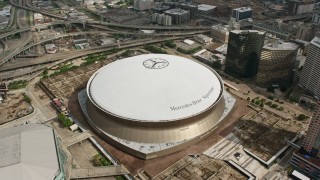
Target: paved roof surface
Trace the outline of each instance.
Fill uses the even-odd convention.
[[[53,131],[51,128],[42,125],[34,124],[29,124],[16,127],[8,128],[0,131],[0,177],[10,180],[37,180],[52,179],[56,176],[59,171],[59,167]]]

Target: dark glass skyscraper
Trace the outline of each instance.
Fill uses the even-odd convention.
[[[225,71],[227,73],[239,77],[251,77],[257,74],[261,53],[264,43],[265,36],[265,32],[254,30],[234,30],[229,33],[228,49],[226,58]]]

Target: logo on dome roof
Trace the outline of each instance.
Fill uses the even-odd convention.
[[[152,59],[148,59],[143,62],[143,64],[146,68],[151,69],[161,69],[166,67],[170,64],[169,63],[167,60],[160,58],[150,58]]]

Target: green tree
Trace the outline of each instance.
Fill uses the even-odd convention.
[[[214,61],[212,65],[214,68],[219,69],[221,68],[222,64],[221,65],[220,61]]]
[[[176,45],[173,40],[167,40],[169,41],[165,41],[164,45],[170,48],[176,48]]]
[[[300,114],[298,117],[298,120],[302,121],[307,119],[309,117],[304,114]]]
[[[196,52],[202,48],[203,47],[199,46],[197,47],[192,49],[186,50],[179,47],[177,48],[177,52],[178,51],[185,54],[192,54]]]
[[[24,93],[23,92],[23,97],[25,98],[23,98],[25,102],[26,102],[30,104],[31,104],[31,100],[32,101],[30,97]]]
[[[167,53],[164,49],[157,47],[156,47],[152,45],[145,45],[144,48],[145,49],[153,53],[162,54],[167,54]]]
[[[13,81],[8,84],[8,88],[11,90],[21,89],[26,87],[28,82],[25,80],[19,80],[17,81]]]
[[[93,162],[95,166],[107,166],[112,165],[111,161],[107,159],[103,156],[100,154],[98,154],[93,157]]]
[[[267,91],[270,92],[274,92],[274,88],[271,86],[267,88]]]
[[[270,95],[268,95],[267,98],[273,100],[274,98],[274,96]]]
[[[74,124],[70,118],[69,118],[65,115],[61,113],[58,115],[58,118],[63,125],[64,127],[68,127]]]

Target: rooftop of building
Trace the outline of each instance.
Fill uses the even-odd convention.
[[[45,49],[52,49],[56,47],[54,44],[46,44],[45,47]]]
[[[233,31],[229,31],[236,34],[244,34],[253,33],[257,33],[262,35],[266,33],[265,32],[257,30],[231,30]]]
[[[34,124],[29,124],[16,127],[8,128],[0,131],[0,176],[9,179],[13,180],[28,179],[38,180],[47,179],[52,179],[56,176],[59,171],[59,167],[57,153],[55,145],[55,139],[54,134],[52,128],[47,127],[42,125]]]
[[[241,12],[251,11],[253,10],[249,7],[241,7],[233,9],[234,10]]]
[[[212,29],[216,29],[222,31],[226,31],[229,29],[227,27],[221,24],[216,25],[212,26]]]
[[[170,9],[170,6],[166,5],[162,3],[156,3],[154,7],[151,9],[158,10],[166,10]]]
[[[305,153],[305,152],[301,147],[300,149],[294,152],[294,156],[298,156],[299,158],[305,160],[303,161],[307,161],[308,163],[313,165],[320,169],[320,158],[314,157],[309,155],[309,153]]]
[[[198,10],[205,11],[211,10],[216,8],[216,6],[214,6],[206,4],[201,4],[199,5],[198,6]]]
[[[212,38],[203,34],[197,34],[196,37],[201,38],[205,40],[212,40]]]
[[[213,53],[205,49],[202,50],[194,54],[193,55],[193,56],[198,57],[202,59],[204,59],[209,62],[212,63],[217,61],[221,63],[221,61],[225,60],[226,57],[224,55],[216,53],[216,54]]]
[[[298,45],[290,42],[276,41],[277,42],[273,42],[266,44],[265,44],[263,48],[265,49],[274,50],[294,50],[298,48]]]
[[[170,14],[178,15],[182,15],[188,13],[188,11],[187,10],[179,9],[168,9],[170,10],[166,10],[165,13]]]
[[[320,37],[314,37],[316,38],[312,39],[311,44],[312,44],[320,48]]]

